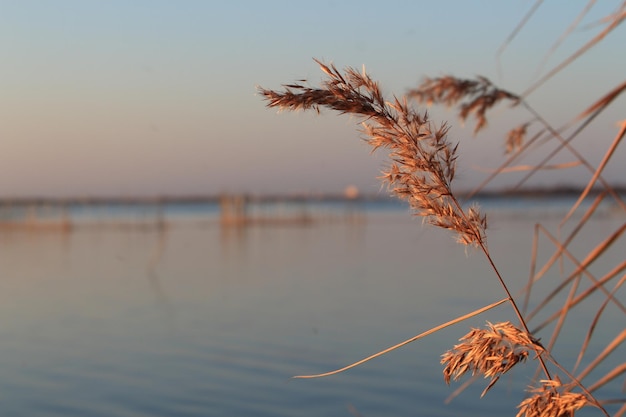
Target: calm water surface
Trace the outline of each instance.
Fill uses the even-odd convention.
[[[448,233],[426,227],[402,209],[372,208],[354,216],[307,224],[261,225],[242,228],[221,228],[217,222],[201,221],[203,210],[187,211],[169,207],[168,215],[175,219],[164,228],[80,226],[70,232],[7,230],[0,233],[0,416],[452,416],[515,415],[520,389],[528,383],[532,370],[505,379],[481,401],[478,397],[485,384],[482,380],[446,406],[444,401],[458,385],[448,388],[443,381],[438,357],[472,327],[488,321],[515,319],[506,305],[337,376],[313,380],[292,380],[292,375],[330,371],[504,297],[482,255],[457,245]],[[490,203],[486,204],[494,213],[489,239],[492,255],[514,290],[526,284],[535,216],[523,207]],[[625,221],[624,217],[607,214],[586,227],[585,239],[598,242]],[[624,327],[622,317],[609,311],[600,333],[614,334]],[[579,345],[569,345],[566,333],[562,347],[564,362],[573,359]],[[562,212],[546,204],[543,219],[554,226]],[[623,241],[607,256],[612,267],[626,252]],[[625,350],[620,348],[615,364],[623,361]]]

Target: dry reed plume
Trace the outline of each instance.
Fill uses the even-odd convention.
[[[445,382],[449,384],[451,378],[456,381],[469,371],[473,375],[479,374],[492,379],[483,392],[482,396],[497,382],[500,377],[518,363],[525,362],[531,352],[539,353],[543,351],[541,344],[527,333],[518,329],[509,322],[503,322],[494,324],[488,323],[488,329],[473,329],[460,339],[461,343],[456,345],[450,350],[442,355],[441,363],[445,365],[443,373]]]
[[[477,245],[485,243],[486,218],[474,207],[464,211],[452,192],[451,185],[454,178],[458,147],[447,139],[448,126],[444,124],[434,128],[426,112],[420,114],[409,105],[406,99],[395,98],[389,103],[383,98],[378,84],[365,73],[348,68],[343,76],[333,65],[328,66],[316,60],[328,77],[318,89],[299,84],[287,84],[282,92],[260,89],[269,106],[292,110],[303,110],[312,109],[318,112],[324,108],[363,117],[362,129],[372,149],[385,148],[389,150],[390,163],[382,174],[382,180],[387,183],[394,194],[408,201],[416,215],[425,217],[431,224],[456,232],[460,243]]]
[[[513,105],[517,105],[520,98],[514,94],[496,87],[486,77],[478,76],[476,80],[459,79],[451,76],[446,76],[432,79],[426,78],[418,89],[410,90],[408,96],[431,105],[435,103],[441,103],[452,107],[461,101],[459,116],[462,122],[472,115],[478,120],[474,129],[475,134],[487,126],[486,112],[504,100],[509,100]]]
[[[617,211],[626,214],[626,206],[621,197],[603,177],[602,173],[626,134],[626,121],[622,121],[601,162],[593,165],[579,152],[572,142],[626,90],[626,82],[615,87],[563,126],[554,127],[530,105],[527,96],[598,43],[626,18],[626,0],[614,13],[603,19],[604,28],[577,51],[557,65],[522,94],[515,94],[497,87],[485,77],[470,80],[447,76],[432,79],[428,78],[404,97],[385,100],[377,83],[365,73],[349,68],[342,72],[333,66],[316,61],[328,78],[316,89],[300,82],[284,85],[282,91],[259,89],[268,106],[291,110],[332,110],[361,117],[362,133],[373,149],[383,148],[389,151],[389,161],[381,177],[395,196],[407,200],[414,213],[436,226],[453,231],[460,243],[476,247],[483,252],[507,298],[457,318],[336,371],[302,377],[328,376],[346,370],[412,342],[424,336],[508,302],[519,319],[519,328],[508,322],[489,323],[485,329],[474,329],[460,339],[460,343],[441,356],[445,383],[458,379],[467,373],[491,379],[483,395],[510,369],[532,356],[539,364],[537,375],[528,390],[528,397],[519,404],[517,417],[572,417],[581,407],[592,406],[608,417],[604,404],[619,405],[612,417],[620,417],[626,414],[626,399],[600,396],[602,389],[620,380],[626,372],[626,362],[603,371],[600,365],[626,341],[626,329],[603,343],[604,349],[594,357],[585,357],[591,340],[609,305],[626,317],[626,307],[618,295],[626,280],[626,260],[621,261],[597,278],[589,268],[611,248],[622,243],[626,224],[609,233],[603,241],[591,247],[583,258],[576,257],[568,248],[604,200],[610,197]],[[430,105],[458,106],[459,116],[463,121],[472,116],[476,119],[475,134],[487,127],[489,110],[504,102],[529,113],[531,119],[510,130],[505,140],[506,161],[492,172],[476,191],[480,190],[494,178],[507,172],[523,172],[518,187],[542,169],[567,169],[581,166],[589,172],[589,182],[561,222],[555,235],[538,223],[536,227],[528,282],[519,307],[490,255],[486,242],[487,219],[473,206],[465,211],[452,191],[458,147],[448,139],[448,126],[444,123],[436,127],[425,111],[419,112],[410,103],[410,99]],[[569,315],[584,299],[601,292],[604,298],[591,318],[591,323],[582,336],[578,360],[572,369],[566,369],[555,358],[553,349]],[[549,282],[553,289],[539,294],[535,309],[528,313],[533,286],[548,280],[548,275],[558,263],[560,269]],[[551,141],[557,144],[538,164],[512,165]],[[547,236],[554,248],[546,263],[538,265],[539,235]],[[534,335],[550,325],[553,333],[544,347]],[[505,43],[505,48],[537,9],[539,0]],[[595,186],[601,187],[593,203],[583,210],[581,204]],[[568,163],[553,163],[554,157],[565,150],[575,160]],[[568,234],[561,237],[563,227],[581,210],[581,215]],[[560,294],[566,295],[565,305],[555,307],[549,304]],[[588,11],[589,5],[563,36],[567,37]],[[540,312],[547,317],[530,329],[529,324]],[[604,372],[594,381],[587,381],[592,371]],[[581,372],[577,369],[584,356],[588,365]],[[571,272],[565,272],[567,260],[571,265]],[[563,38],[551,50],[558,48]]]
[[[518,407],[519,411],[515,417],[562,417],[573,416],[575,412],[585,406],[589,405],[589,400],[585,395],[571,391],[571,387],[563,386],[559,380],[542,380],[540,386],[529,390],[533,395],[527,398],[520,403]]]

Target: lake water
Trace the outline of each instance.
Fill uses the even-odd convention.
[[[424,226],[401,206],[373,204],[336,216],[321,216],[319,222],[252,225],[247,227],[220,227],[214,207],[166,207],[164,227],[127,227],[92,226],[85,213],[73,213],[81,224],[70,231],[0,230],[0,416],[427,416],[515,416],[521,388],[529,383],[533,365],[503,380],[481,400],[479,396],[486,383],[481,380],[447,405],[443,402],[459,384],[448,387],[443,382],[439,357],[473,326],[481,326],[487,321],[515,320],[509,307],[505,305],[341,374],[320,379],[294,380],[293,375],[330,371],[360,359],[446,321],[505,297],[481,253],[458,246],[448,232]],[[486,201],[486,212],[492,212],[489,246],[496,263],[514,291],[523,287],[527,280],[534,223],[539,219],[554,229],[568,204],[544,201],[537,206],[524,201]],[[605,208],[605,213],[584,228],[584,243],[571,249],[584,258],[584,244],[594,245],[626,221],[625,216]],[[582,306],[578,321],[564,336],[556,357],[570,363],[588,326],[590,307]],[[609,307],[598,331],[599,342],[591,346],[592,355],[603,349],[602,337],[612,337],[625,327],[622,314]],[[598,277],[625,258],[626,245],[621,238],[594,271]],[[615,352],[612,364],[622,363],[626,352],[623,346]]]

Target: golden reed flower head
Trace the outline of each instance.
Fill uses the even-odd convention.
[[[494,86],[488,78],[479,76],[474,80],[462,79],[451,76],[445,76],[434,78],[426,78],[417,89],[409,90],[408,96],[421,102],[425,102],[429,105],[436,103],[444,104],[449,107],[456,105],[459,101],[463,101],[460,107],[459,116],[464,122],[472,113],[477,121],[474,131],[476,133],[487,126],[486,112],[503,100],[510,100],[514,106],[521,102],[518,96],[505,90],[500,89]]]
[[[473,329],[459,340],[462,342],[442,355],[441,363],[446,365],[443,372],[445,382],[449,384],[451,378],[456,381],[469,371],[472,375],[481,374],[485,378],[492,378],[489,384],[483,392],[482,396],[495,384],[500,377],[518,363],[526,361],[530,352],[540,353],[543,349],[540,344],[527,333],[519,329],[507,321],[494,324],[487,322],[487,329]]]
[[[562,385],[557,377],[555,380],[542,380],[540,386],[529,390],[533,395],[521,402],[518,406],[519,411],[515,417],[568,417],[573,416],[575,412],[583,407],[592,404],[584,394],[571,392],[571,385]]]
[[[395,195],[406,200],[417,215],[422,216],[432,224],[456,232],[458,241],[467,245],[485,245],[486,218],[474,207],[466,213],[452,193],[451,184],[455,176],[457,145],[451,144],[447,137],[449,128],[445,123],[435,128],[426,112],[420,113],[407,104],[407,99],[394,97],[392,101],[385,100],[377,83],[365,73],[349,68],[342,73],[335,66],[316,61],[328,78],[322,83],[320,88],[312,88],[300,83],[286,84],[281,92],[259,88],[259,92],[265,98],[268,107],[292,110],[305,110],[312,109],[318,112],[325,108],[362,117],[362,132],[373,149],[383,148],[389,151],[390,162],[383,170],[381,178]]]

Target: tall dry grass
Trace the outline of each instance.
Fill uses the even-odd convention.
[[[483,395],[505,374],[520,363],[536,362],[538,371],[525,399],[518,405],[518,416],[558,417],[571,416],[582,407],[593,407],[609,417],[604,405],[618,403],[614,417],[626,414],[626,398],[610,398],[606,393],[623,391],[626,361],[604,371],[603,363],[622,348],[626,339],[626,328],[605,340],[594,340],[595,332],[608,306],[619,311],[626,325],[626,310],[623,299],[623,287],[626,280],[626,257],[614,265],[606,265],[608,272],[598,278],[588,267],[595,262],[610,262],[602,256],[611,248],[623,248],[626,223],[613,230],[598,244],[588,248],[586,254],[577,256],[569,250],[572,242],[583,238],[581,232],[604,200],[611,199],[618,212],[626,213],[626,205],[621,197],[603,177],[603,171],[626,134],[626,120],[620,122],[614,137],[600,162],[593,164],[578,150],[574,140],[626,90],[625,82],[608,91],[563,126],[554,126],[530,105],[528,96],[597,44],[626,18],[626,1],[617,10],[600,22],[604,27],[578,50],[553,68],[520,95],[498,87],[485,77],[462,79],[450,75],[427,79],[402,97],[384,98],[377,82],[371,79],[366,72],[350,68],[340,71],[335,66],[316,61],[327,77],[318,88],[299,83],[285,84],[281,90],[258,88],[268,106],[289,110],[331,110],[360,117],[362,134],[373,149],[387,149],[389,158],[381,178],[396,196],[407,201],[414,213],[433,225],[453,232],[461,244],[475,247],[482,252],[503,292],[504,298],[338,370],[316,375],[298,376],[304,378],[328,376],[361,364],[441,329],[482,313],[506,302],[517,316],[517,323],[504,322],[490,323],[483,329],[472,329],[451,349],[442,355],[444,382],[449,383],[469,374],[490,379]],[[487,126],[491,110],[503,103],[527,112],[529,120],[512,128],[505,139],[506,158],[475,191],[479,191],[495,178],[508,172],[523,172],[516,186],[520,187],[543,169],[568,169],[574,166],[582,166],[589,171],[589,181],[554,232],[540,223],[536,224],[527,286],[522,294],[514,296],[491,256],[487,244],[487,218],[475,207],[464,208],[452,189],[458,152],[457,145],[448,138],[449,128],[446,123],[436,124],[430,120],[427,112],[414,104],[456,107],[461,120],[474,119],[477,135]],[[580,349],[576,363],[570,369],[560,365],[554,348],[568,316],[583,302],[598,294],[602,295],[591,314],[589,326],[580,333]],[[533,153],[541,153],[548,143],[557,143],[537,164],[520,163]],[[555,51],[594,3],[590,2],[549,52]],[[538,1],[505,42],[504,49],[538,9]],[[593,340],[605,347],[594,357],[588,357],[588,347]],[[574,160],[566,164],[552,162],[564,151]],[[584,209],[581,203],[593,190],[597,193],[594,202]],[[548,328],[552,329],[545,345],[539,342],[538,334]],[[532,292],[539,281],[550,287],[550,291]],[[563,305],[553,305],[558,295],[565,295]],[[551,245],[540,244],[542,235]],[[541,264],[539,254],[548,259]],[[578,369],[583,362],[587,364],[583,370]]]

